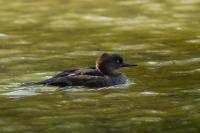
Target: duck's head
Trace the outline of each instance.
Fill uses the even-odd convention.
[[[113,54],[105,53],[103,54],[97,59],[96,64],[96,69],[100,70],[103,73],[107,75],[114,75],[119,74],[116,70],[120,68],[127,67],[129,67],[138,66],[134,64],[129,64],[124,62],[122,56],[118,54]]]

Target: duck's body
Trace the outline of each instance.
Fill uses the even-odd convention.
[[[125,64],[122,59],[120,55],[116,54],[104,54],[98,58],[96,63],[96,67],[92,67],[86,68],[77,69],[67,70],[51,78],[44,81],[32,83],[28,83],[27,85],[48,85],[64,87],[67,86],[76,86],[97,87],[113,86],[114,85],[122,84],[126,83],[127,79],[124,75],[114,70],[121,67],[136,66],[134,65]]]
[[[31,83],[33,85],[48,85],[64,87],[67,86],[78,86],[95,87],[100,87],[111,86],[119,84],[123,84],[126,83],[127,79],[124,75],[121,74],[113,76],[109,76],[104,74],[96,69],[92,67],[90,68],[84,68],[71,70],[67,70],[51,78],[41,82]]]

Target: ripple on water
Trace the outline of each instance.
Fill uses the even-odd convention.
[[[142,50],[150,48],[152,46],[145,44],[113,44],[118,46],[115,47],[114,48],[112,44],[112,49],[115,50],[121,51],[122,50]],[[106,44],[108,44],[107,42]]]
[[[78,102],[81,103],[79,102],[84,103],[95,102],[99,100],[96,99],[86,98],[77,98],[71,101],[76,102]]]
[[[166,114],[166,112],[158,110],[139,110],[141,114],[142,113],[155,115],[161,115]]]
[[[200,72],[200,69],[194,69],[192,70],[177,71],[172,73],[175,73],[186,74],[197,73],[195,72]]]
[[[1,39],[6,38],[8,37],[8,35],[4,33],[0,33],[0,39],[3,38]]]
[[[123,51],[127,50],[131,50],[135,51],[140,50],[144,50],[149,49],[153,47],[150,43],[150,45],[148,44],[129,44],[121,43],[117,43],[105,42],[107,43],[102,43],[101,46],[111,49],[111,50],[120,51],[125,50]]]
[[[7,63],[8,64],[8,63],[14,63],[15,61],[20,61],[25,59],[34,59],[30,57],[20,57],[20,56],[15,56],[15,57],[7,57],[7,58],[3,58],[0,60],[0,63]],[[30,65],[30,64],[25,64],[25,65]],[[16,66],[11,66],[11,67],[16,67]],[[0,50],[1,51],[1,50]],[[10,55],[10,54],[9,55]],[[14,56],[14,55],[13,55]]]
[[[159,63],[155,61],[148,61],[147,63],[151,65],[155,65]]]
[[[97,12],[105,12],[109,10],[105,8],[104,8],[96,8],[92,11]]]
[[[18,45],[27,45],[31,44],[31,42],[24,40],[20,40],[13,42]]]
[[[21,53],[21,50],[14,49],[10,50],[12,49],[0,49],[0,52],[1,58],[0,62],[5,62],[1,60],[3,60],[2,57],[3,56],[9,57],[7,56],[12,55],[13,57],[13,55]],[[6,57],[5,59],[7,59]]]
[[[150,2],[147,0],[138,0],[130,1],[132,0],[129,0],[125,1],[119,1],[118,3],[119,5],[130,6],[128,5],[132,6],[136,4],[144,4]]]
[[[130,97],[130,95],[126,93],[111,93],[113,94],[108,94],[103,97],[108,98],[114,98],[117,97],[115,98],[124,97]]]
[[[185,105],[180,108],[183,110],[193,110],[195,107],[192,105]]]
[[[177,32],[178,31],[182,31],[184,29],[181,27],[176,27]]]
[[[17,97],[28,96],[32,96],[40,94],[32,91],[26,90],[22,90],[21,89],[14,91],[0,94],[2,95],[10,97]]]
[[[156,27],[157,29],[158,27],[161,23],[163,23],[162,21],[155,19],[150,18],[146,16],[135,16],[137,17],[127,18],[117,18],[113,19],[116,21],[113,21],[112,25],[114,25],[117,27],[113,29],[119,31],[130,31],[134,30],[149,29],[149,28],[151,29]],[[162,28],[164,27],[160,27],[158,28]]]
[[[91,52],[85,51],[77,51],[73,52],[67,52],[66,55],[70,56],[68,55],[77,56],[94,56],[98,55],[102,53],[101,51],[89,51]]]
[[[51,28],[57,29],[58,28],[75,28],[77,24],[76,23],[75,21],[69,20],[54,20],[50,22],[48,26]]]
[[[182,90],[181,92],[190,94],[194,94],[199,95],[200,93],[200,89],[191,89],[187,90]]]
[[[193,63],[199,63],[200,62],[200,58],[198,56],[197,58],[193,58],[181,60],[177,60],[173,61],[177,64],[182,65]]]
[[[121,1],[117,3],[120,5],[127,6],[129,6],[139,3],[135,1]]]
[[[132,121],[139,122],[160,122],[162,119],[159,117],[134,117],[129,119]]]
[[[86,15],[82,17],[82,19],[90,21],[103,22],[110,22],[114,20],[112,19],[114,18],[105,16],[91,15]]]
[[[20,18],[22,19],[18,19],[13,21],[14,23],[19,25],[32,24],[37,24],[38,22],[38,20],[31,18]],[[30,15],[30,17],[31,17],[31,16]]]
[[[185,3],[182,4],[178,4],[176,6],[173,6],[173,10],[177,10],[177,11],[192,11],[198,8],[200,8],[198,6],[195,6],[192,3],[190,3],[191,2],[191,0],[181,0],[184,1]],[[198,0],[196,1],[197,2]],[[186,1],[188,1],[186,2]],[[188,2],[188,3],[187,3]]]
[[[113,98],[117,97],[115,98],[124,97],[132,97],[130,98],[134,97],[138,97],[143,96],[147,97],[145,96],[149,97],[161,95],[166,95],[164,93],[160,93],[151,91],[146,91],[144,92],[131,92],[127,94],[128,93],[114,93],[108,94],[103,97],[108,98]]]
[[[160,94],[161,93],[150,91],[144,91],[146,92],[141,92],[140,95],[147,96],[156,96]]]
[[[56,91],[59,89],[56,87],[40,86],[29,86],[20,87],[21,85],[20,83],[13,83],[13,84],[1,86],[3,87],[3,90],[1,94],[0,95],[5,96],[12,98],[17,98],[29,96],[33,96],[38,95],[42,93],[47,93],[51,94],[51,93]],[[19,86],[20,88],[18,88]]]
[[[195,39],[191,40],[187,40],[186,43],[195,44],[200,44],[200,39]]]
[[[75,92],[88,91],[96,91],[110,89],[127,89],[128,87],[129,86],[136,83],[128,81],[127,82],[126,84],[116,85],[108,87],[94,88],[89,88],[81,86],[77,86],[73,87],[72,86],[66,87],[65,91]],[[112,93],[111,95],[113,96],[110,96],[109,94],[106,96],[104,97],[115,97],[115,93],[114,96]],[[118,95],[117,93],[116,95]]]
[[[193,58],[187,59],[177,60],[163,61],[158,61],[160,62],[154,61],[150,61],[144,64],[148,65],[163,66],[168,66],[173,64],[180,65],[187,65],[195,63],[199,63],[200,62],[200,58],[196,57],[198,58]]]
[[[155,53],[161,55],[168,55],[172,53],[173,51],[166,49],[161,49],[163,50],[160,49],[158,50],[146,50],[147,53]],[[159,45],[162,46],[162,44],[160,44],[156,46],[160,47],[159,46]]]
[[[89,14],[84,15],[76,15],[77,19],[81,19],[80,18],[83,20],[93,22],[97,24],[117,26],[112,30],[126,30],[141,29],[141,27],[146,28],[152,28],[152,26],[153,24],[156,28],[158,23],[160,24],[162,22],[159,20],[150,18],[146,16],[138,16],[130,18],[118,17],[114,17],[104,16],[93,14]],[[174,25],[177,26],[177,25],[178,24]],[[78,16],[80,17],[77,17]]]

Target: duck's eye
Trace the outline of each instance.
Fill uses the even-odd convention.
[[[120,64],[121,63],[120,60],[116,60],[116,63]]]

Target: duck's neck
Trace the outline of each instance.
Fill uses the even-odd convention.
[[[108,68],[101,67],[103,68],[95,68],[100,71],[106,75],[111,76],[117,76],[122,74],[114,69]]]

